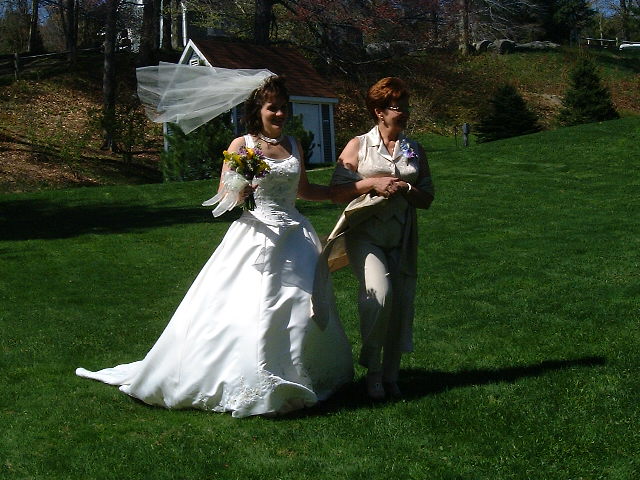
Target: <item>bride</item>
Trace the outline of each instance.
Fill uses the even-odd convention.
[[[234,417],[284,413],[313,405],[329,396],[353,377],[351,348],[338,318],[331,283],[314,282],[321,246],[313,227],[295,208],[296,196],[309,200],[329,200],[329,187],[309,183],[305,171],[300,144],[295,138],[283,136],[283,126],[287,116],[288,94],[282,77],[270,76],[245,101],[248,135],[233,139],[228,152],[259,146],[271,170],[240,192],[239,202],[252,193],[255,197],[256,209],[246,211],[232,224],[218,247],[200,272],[162,334],[143,360],[93,372],[78,367],[77,375],[118,386],[121,391],[146,403],[169,408],[195,408],[220,412],[231,412]],[[218,197],[235,194],[221,181]],[[221,178],[230,168],[225,162]]]

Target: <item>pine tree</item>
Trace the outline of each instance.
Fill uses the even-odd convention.
[[[619,117],[612,101],[610,93],[607,87],[602,85],[595,64],[587,58],[580,58],[570,74],[570,87],[566,92],[562,103],[564,108],[559,112],[558,121],[563,125],[568,126],[614,119]]]
[[[165,182],[198,180],[211,178],[219,174],[222,163],[222,153],[227,147],[234,136],[230,128],[228,119],[224,115],[213,119],[187,135],[183,133],[179,126],[174,124],[169,124],[169,132],[165,135],[169,148],[160,154],[160,166]]]
[[[541,128],[537,121],[537,116],[528,108],[526,103],[515,87],[509,84],[504,84],[498,88],[481,117],[481,121],[477,128],[479,142],[485,142],[538,132]]]

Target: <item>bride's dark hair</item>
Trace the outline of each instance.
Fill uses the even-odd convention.
[[[271,76],[266,79],[261,86],[254,90],[244,104],[245,111],[243,120],[248,133],[256,135],[262,130],[262,123],[260,111],[265,102],[272,98],[283,99],[289,102],[289,95],[285,85],[285,76]]]

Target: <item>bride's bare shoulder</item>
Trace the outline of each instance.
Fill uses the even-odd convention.
[[[230,151],[237,151],[241,147],[246,146],[245,138],[241,136],[234,139],[230,144],[227,150]]]

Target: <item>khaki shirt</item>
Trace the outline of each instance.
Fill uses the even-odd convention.
[[[403,268],[408,275],[416,275],[417,247],[416,212],[402,195],[396,195],[388,199],[370,194],[363,194],[349,203],[328,238],[323,254],[329,263],[330,270],[334,271],[348,264],[344,248],[344,239],[339,239],[346,234],[363,234],[379,242],[383,246],[401,246],[403,251]],[[364,178],[378,176],[395,176],[433,195],[434,189],[430,175],[420,177],[420,160],[417,153],[419,149],[416,142],[403,135],[399,137],[392,154],[388,152],[382,140],[377,125],[367,133],[357,137],[360,142],[357,173],[338,165],[335,170],[331,183],[335,185],[354,182]],[[390,227],[394,224],[401,230],[399,245],[395,240],[399,236],[390,231]],[[391,238],[397,245],[385,245]]]

